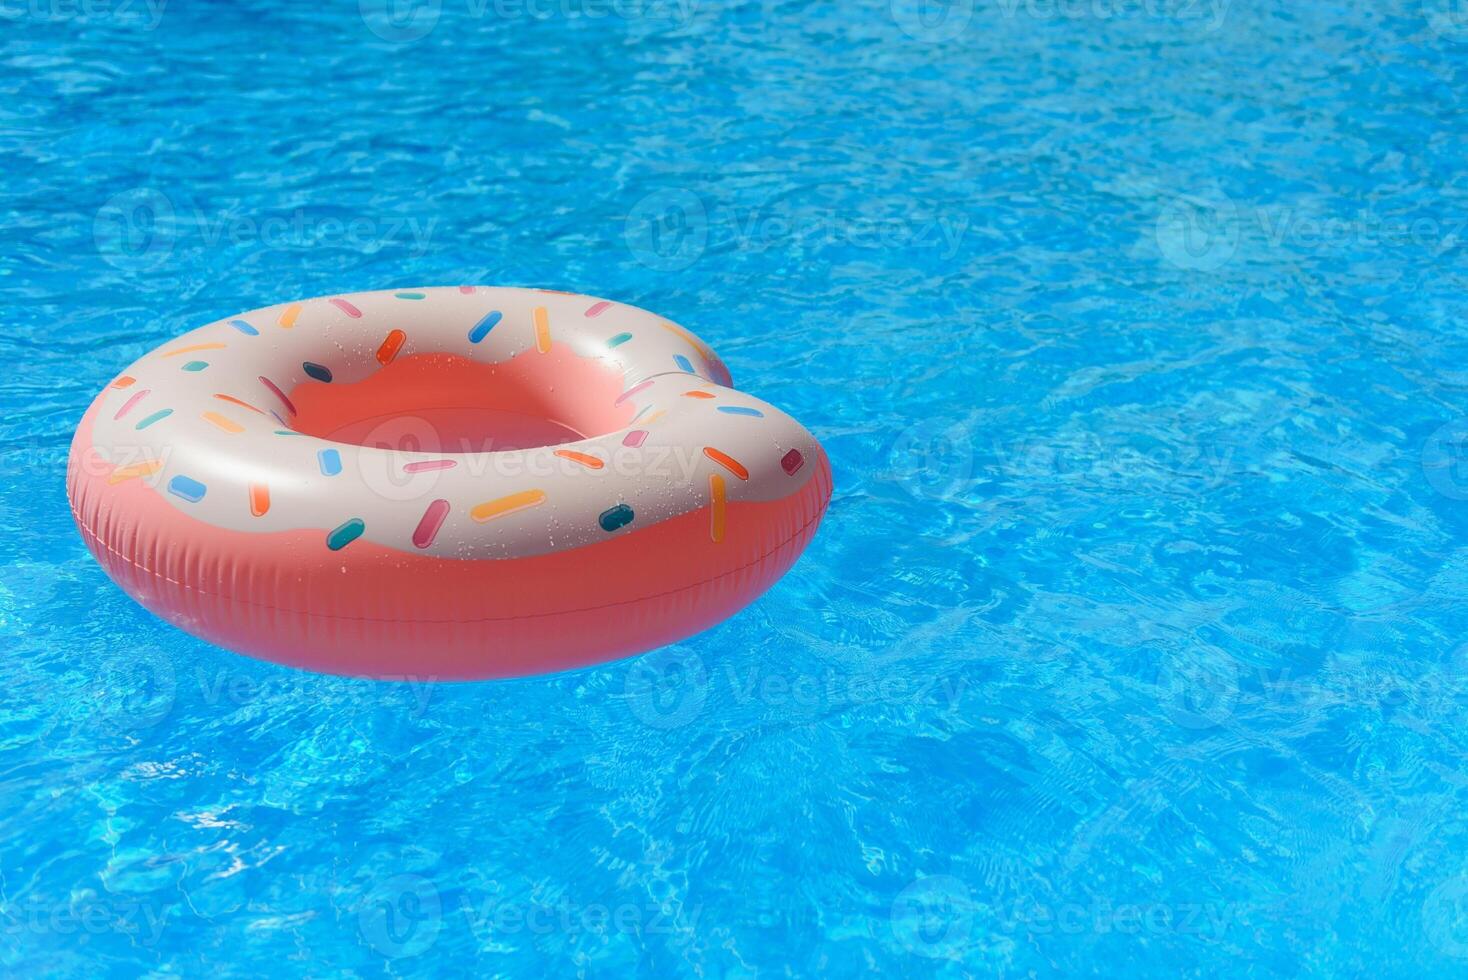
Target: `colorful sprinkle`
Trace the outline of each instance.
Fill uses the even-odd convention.
[[[613,532],[631,523],[635,516],[633,509],[625,504],[619,504],[600,513],[598,520],[602,529],[607,532]]]
[[[547,307],[536,307],[533,311],[533,318],[537,351],[542,354],[548,353],[551,347],[551,339]]]
[[[259,336],[259,330],[249,323],[241,319],[229,320],[229,325],[238,331],[249,336]]]
[[[682,393],[684,397],[703,399],[712,399],[716,396],[710,392],[695,390]]]
[[[118,420],[124,417],[135,405],[149,394],[150,390],[144,389],[135,393],[127,399],[114,416],[114,420]]]
[[[496,310],[489,313],[472,328],[468,335],[470,341],[477,344],[482,341],[502,318],[502,313]]]
[[[439,459],[409,463],[404,466],[404,472],[410,474],[449,469],[457,466],[457,461],[449,459]]]
[[[716,543],[722,542],[725,536],[726,516],[726,491],[724,478],[718,474],[709,474],[709,484],[711,503],[710,526],[710,533],[712,541]]]
[[[648,435],[647,430],[635,430],[628,433],[623,440],[623,445],[632,448],[640,448],[644,443]]]
[[[470,512],[471,518],[477,522],[486,522],[515,512],[542,504],[547,497],[543,491],[537,489],[524,491],[481,503],[472,508]]]
[[[329,549],[335,551],[340,550],[362,535],[365,530],[365,522],[359,518],[352,518],[337,527],[327,534],[326,544]]]
[[[704,447],[703,452],[706,457],[724,467],[741,480],[747,481],[749,476],[748,469],[732,457],[713,447]]]
[[[293,328],[302,309],[302,304],[292,304],[283,310],[278,319],[278,326],[285,329],[289,329]]]
[[[781,466],[788,475],[793,475],[800,470],[804,463],[804,459],[801,453],[797,449],[792,449],[781,458]]]
[[[691,374],[695,372],[691,363],[684,355],[679,354],[674,356],[674,362],[680,370]]]
[[[115,469],[108,477],[108,484],[117,484],[132,479],[151,475],[163,468],[163,461],[159,459],[153,459]]]
[[[202,418],[224,431],[232,434],[236,434],[244,431],[244,427],[224,416],[218,413],[212,412],[206,412],[202,414]]]
[[[412,541],[416,548],[423,549],[427,548],[432,544],[448,515],[450,511],[450,503],[445,499],[437,499],[429,504],[412,535]]]
[[[130,376],[123,375],[114,380],[110,387],[117,389],[121,389],[129,387],[135,383],[136,379]]]
[[[266,414],[264,411],[239,399],[229,395],[216,393],[213,397],[262,415]]]
[[[202,371],[209,366],[207,362],[196,360],[185,363],[181,368],[183,371],[194,372]]]
[[[622,332],[611,338],[607,342],[608,348],[615,348],[631,340],[633,336],[630,332]]]
[[[605,464],[601,459],[591,455],[571,450],[555,450],[553,455],[574,462],[593,470],[603,469]]]
[[[167,491],[171,494],[192,503],[196,503],[206,495],[206,485],[186,476],[179,475],[172,478],[167,485]]]
[[[206,343],[187,346],[163,353],[160,357],[172,357],[200,351],[225,349],[227,345],[215,342],[216,343]]]
[[[332,372],[326,366],[313,362],[303,362],[303,369],[307,375],[316,380],[327,383],[331,382],[333,378]]]
[[[267,378],[259,375],[258,380],[264,384],[273,394],[281,400],[291,415],[297,414],[297,410],[291,401],[280,388]]]
[[[320,470],[323,475],[328,477],[340,474],[342,470],[342,464],[339,452],[335,449],[323,449],[318,452],[318,461]]]
[[[720,406],[717,410],[723,413],[727,414],[760,418],[764,417],[761,411],[751,408],[739,406]]]
[[[390,363],[397,355],[406,340],[406,333],[400,329],[390,331],[376,353],[376,359],[384,366]]]
[[[597,317],[612,305],[609,301],[601,301],[594,304],[585,311],[585,316],[589,318]]]
[[[249,497],[251,513],[256,517],[264,516],[270,508],[270,496],[268,486],[263,484],[249,484]]]
[[[303,434],[292,430],[275,430],[273,434],[283,436],[299,436]]]
[[[465,294],[473,294],[475,287],[471,286],[460,286],[458,288],[460,293]]]
[[[426,298],[426,294],[421,292],[399,292],[394,294],[396,298],[407,300],[421,300]]]
[[[140,421],[135,427],[136,430],[142,430],[167,417],[173,413],[173,409],[163,409],[153,413]]]
[[[652,386],[653,380],[647,380],[625,391],[615,399],[614,404],[620,404],[639,393]]]
[[[351,303],[343,299],[335,298],[329,302],[352,318],[360,318],[362,315],[361,311]]]

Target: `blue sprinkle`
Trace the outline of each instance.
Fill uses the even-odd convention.
[[[172,478],[167,486],[168,492],[191,503],[196,503],[205,496],[206,488],[204,484],[186,476],[179,475]]]
[[[203,370],[208,367],[207,362],[199,361],[190,361],[182,366],[182,370],[190,372],[197,372]]]
[[[690,361],[684,355],[675,355],[674,360],[679,369],[688,373],[695,373]]]
[[[736,406],[719,406],[718,411],[728,414],[762,418],[763,414],[761,411],[751,408]]]
[[[609,339],[607,343],[609,348],[614,348],[632,339],[632,334],[628,332],[623,332]]]
[[[326,541],[328,548],[334,551],[339,550],[358,538],[365,531],[365,523],[359,518],[351,518],[328,533]]]
[[[342,469],[342,464],[339,452],[335,449],[325,449],[318,452],[318,460],[321,472],[325,476],[334,476],[340,473]]]
[[[313,362],[303,362],[303,369],[307,375],[316,380],[328,383],[332,382],[333,376],[329,368]]]
[[[619,504],[599,514],[599,524],[604,531],[612,532],[631,523],[635,515],[631,507],[625,504]]]
[[[470,341],[477,344],[483,340],[491,330],[502,318],[502,313],[498,311],[493,311],[488,314],[477,324],[471,330],[468,335]]]
[[[257,336],[259,333],[258,329],[254,327],[246,321],[240,319],[230,320],[230,325],[240,332],[250,336]]]

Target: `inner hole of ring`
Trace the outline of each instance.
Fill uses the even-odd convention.
[[[355,382],[304,380],[288,394],[297,411],[288,421],[292,430],[336,442],[403,452],[462,454],[514,450],[559,445],[614,432],[626,426],[635,412],[633,405],[615,403],[622,389],[621,371],[595,359],[577,357],[564,349],[545,354],[531,351],[494,365],[453,354],[418,354],[397,359]]]

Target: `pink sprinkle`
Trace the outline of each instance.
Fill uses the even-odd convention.
[[[647,430],[634,430],[626,435],[623,441],[623,445],[628,447],[637,448],[641,447],[644,443],[648,435]]]
[[[444,499],[437,499],[428,505],[412,536],[413,544],[420,549],[425,549],[432,544],[450,511],[450,503]]]
[[[338,298],[329,301],[334,305],[353,318],[360,318],[362,315],[360,310],[348,301]]]
[[[652,385],[652,380],[647,380],[625,391],[615,400],[614,404],[620,404],[640,392],[646,389]]]
[[[609,301],[602,301],[595,304],[586,310],[585,316],[589,318],[593,318],[598,316],[612,305]]]
[[[475,291],[473,286],[459,286],[459,292],[463,294],[471,294]]]
[[[456,460],[444,459],[408,463],[404,467],[404,472],[409,474],[441,470],[452,468],[457,465]]]
[[[284,403],[291,415],[297,414],[296,408],[282,390],[266,377],[260,376],[258,379],[274,394]]]
[[[120,419],[126,414],[141,400],[150,393],[149,390],[141,390],[132,395],[121,407],[114,416],[114,420]]]
[[[803,466],[804,460],[802,455],[798,450],[792,449],[782,458],[781,463],[783,469],[789,475],[794,475]]]

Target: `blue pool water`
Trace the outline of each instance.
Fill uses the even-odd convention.
[[[0,482],[0,969],[25,975],[278,974],[706,975],[1468,975],[1468,273],[1467,11],[1447,0],[1289,3],[1251,0],[452,0],[408,2],[0,1]],[[741,385],[805,421],[831,452],[837,489],[820,536],[790,575],[752,608],[706,634],[640,659],[558,676],[455,686],[384,684],[308,676],[225,653],[150,618],[107,581],[74,532],[62,488],[68,435],[94,392],[131,359],[183,329],[286,298],[437,282],[533,284],[619,298],[669,315],[715,344]]]

